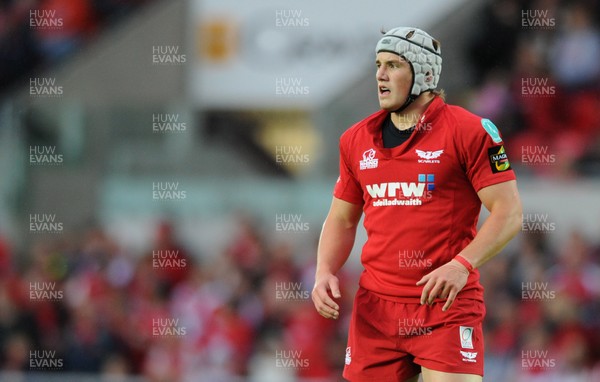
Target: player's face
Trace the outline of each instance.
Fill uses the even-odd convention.
[[[409,63],[403,58],[393,53],[385,52],[379,52],[376,57],[376,65],[377,67],[376,78],[378,86],[378,96],[380,107],[385,110],[392,111],[401,107],[405,102],[408,96],[410,87],[412,83],[412,72]]]

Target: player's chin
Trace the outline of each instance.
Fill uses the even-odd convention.
[[[391,112],[400,108],[401,105],[394,103],[392,103],[386,100],[381,100],[380,98],[379,103],[381,109],[386,111]]]

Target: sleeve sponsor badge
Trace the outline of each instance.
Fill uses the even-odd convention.
[[[492,139],[494,143],[499,143],[503,142],[501,137],[498,129],[492,121],[488,119],[482,119],[481,122],[482,126],[488,134]]]
[[[491,168],[493,173],[497,173],[506,171],[512,169],[503,145],[495,146],[488,149],[488,154]]]

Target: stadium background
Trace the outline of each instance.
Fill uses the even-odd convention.
[[[486,292],[486,381],[600,381],[600,54],[598,1],[424,1],[412,3],[308,0],[303,2],[210,0],[2,0],[0,12],[0,381],[337,381],[344,361],[346,330],[360,266],[357,256],[365,234],[361,230],[351,258],[342,275],[342,317],[336,322],[319,318],[310,301],[316,244],[337,174],[337,138],[350,124],[377,109],[372,52],[381,28],[412,24],[428,30],[441,41],[444,60],[441,82],[448,99],[496,122],[506,138],[508,154],[518,176],[524,207],[523,232],[494,260],[480,269]]]

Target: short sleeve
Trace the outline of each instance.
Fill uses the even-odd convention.
[[[336,198],[355,204],[363,204],[362,190],[358,181],[355,177],[349,164],[350,162],[343,145],[342,141],[341,139],[339,149],[340,153],[339,168],[339,176],[334,188],[333,194]]]
[[[479,123],[475,118],[472,126],[465,126],[462,136],[462,155],[464,162],[466,174],[476,192],[485,187],[504,182],[516,179],[515,175],[506,152],[501,135],[497,127],[489,119],[479,119]]]

